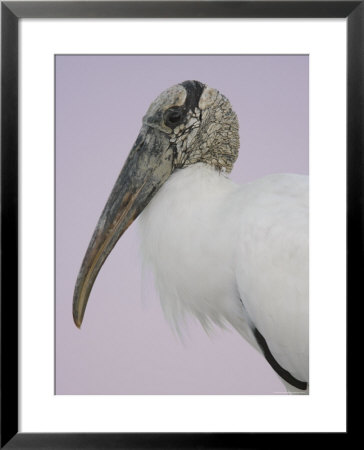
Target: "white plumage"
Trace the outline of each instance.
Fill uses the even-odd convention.
[[[275,359],[297,379],[308,381],[308,177],[301,175],[271,175],[242,186],[237,185],[226,176],[204,164],[197,164],[174,172],[143,212],[140,220],[143,254],[153,271],[166,317],[178,329],[186,313],[195,315],[207,330],[211,324],[231,324],[250,344],[259,349],[250,325],[254,324],[265,338]]]

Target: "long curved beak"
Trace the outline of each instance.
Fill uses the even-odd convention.
[[[168,137],[157,129],[144,125],[121,171],[99,220],[90,242],[77,278],[73,300],[73,318],[77,328],[81,326],[91,289],[104,262],[119,239],[125,231],[145,208],[153,196],[172,173],[173,161],[173,149],[170,147]]]

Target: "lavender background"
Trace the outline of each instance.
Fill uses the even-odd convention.
[[[137,222],[130,228],[119,242],[101,270],[93,288],[81,331],[73,324],[71,307],[74,287],[80,265],[96,223],[124,161],[138,134],[143,116],[152,100],[169,86],[190,79],[196,79],[218,89],[230,99],[240,121],[241,151],[231,177],[240,184],[272,172],[308,173],[308,56],[76,56],[56,56],[56,362],[55,394],[270,394],[284,391],[282,384],[262,356],[250,348],[236,332],[219,330],[211,337],[207,336],[197,323],[191,321],[183,342],[176,338],[164,319],[157,295],[149,278],[142,282],[138,243]]]

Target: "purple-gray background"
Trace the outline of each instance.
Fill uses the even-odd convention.
[[[123,236],[104,265],[94,285],[81,331],[72,322],[72,299],[74,286],[80,265],[96,223],[124,161],[138,134],[143,116],[152,100],[163,90],[172,85],[190,79],[198,80],[218,89],[229,98],[238,116],[240,124],[241,150],[231,178],[240,183],[274,172],[308,173],[308,56],[56,56],[56,387],[56,394],[269,394],[284,391],[283,386],[263,357],[249,347],[235,331],[216,330],[215,336],[208,337],[200,327],[192,321],[182,343],[176,338],[164,319],[158,299],[148,278],[142,283],[136,222]]]

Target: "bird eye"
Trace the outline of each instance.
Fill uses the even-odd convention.
[[[170,108],[165,112],[165,116],[164,119],[165,123],[168,127],[173,128],[180,124],[183,118],[183,110],[180,108]]]

